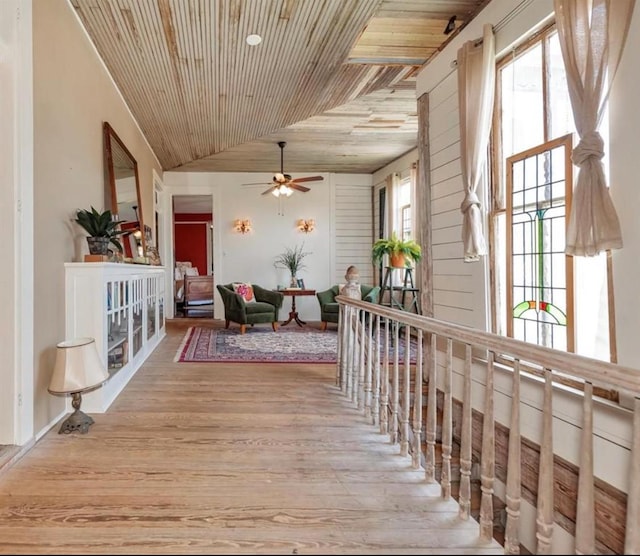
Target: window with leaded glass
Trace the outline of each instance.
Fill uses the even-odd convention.
[[[571,153],[571,134],[506,159],[507,245],[507,306],[508,310],[507,329],[509,335],[518,339],[557,349],[573,351],[573,318],[572,257],[564,255],[566,218],[571,197],[572,176]]]
[[[496,80],[496,102],[491,152],[493,160],[490,214],[490,227],[492,331],[531,342],[606,360],[615,360],[615,332],[610,316],[611,278],[606,256],[567,258],[564,254],[564,234],[573,182],[570,139],[575,129],[568,93],[567,81],[556,29],[552,24],[516,46],[498,62]],[[606,144],[608,134],[606,114],[599,130]]]

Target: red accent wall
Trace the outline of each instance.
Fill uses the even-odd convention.
[[[212,213],[200,214],[176,213],[174,216],[174,239],[175,261],[191,261],[193,267],[197,267],[200,275],[204,275],[208,274],[207,261],[207,235],[210,229],[208,224],[212,219]]]

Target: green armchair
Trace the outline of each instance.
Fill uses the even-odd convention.
[[[339,286],[336,285],[329,289],[318,293],[316,295],[320,305],[321,313],[321,329],[324,330],[327,328],[327,323],[338,323],[339,311],[339,304],[335,301],[335,297],[339,294]],[[380,290],[380,286],[375,286],[360,284],[361,294],[361,299],[368,302],[377,303]]]
[[[247,324],[252,325],[262,323],[271,323],[273,330],[277,332],[278,324],[278,312],[283,303],[284,296],[282,293],[266,289],[256,285],[252,284],[254,294],[256,301],[254,302],[246,303],[243,297],[235,292],[232,284],[218,284],[217,288],[221,296],[224,305],[225,313],[225,328],[229,328],[230,322],[234,322],[240,324],[241,335],[245,333]]]

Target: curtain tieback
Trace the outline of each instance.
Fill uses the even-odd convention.
[[[594,157],[598,159],[602,159],[604,155],[604,143],[602,138],[598,131],[592,131],[581,138],[580,141],[573,151],[572,156],[572,161],[577,167],[582,167],[589,158]]]
[[[466,213],[473,205],[480,207],[480,201],[478,197],[475,192],[467,191],[464,199],[460,207],[462,213]]]

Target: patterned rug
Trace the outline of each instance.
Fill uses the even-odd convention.
[[[240,333],[239,328],[217,329],[198,327],[191,327],[187,331],[173,362],[261,362],[284,363],[336,363],[337,345],[337,330],[329,328],[325,331],[299,328],[281,329],[275,332],[269,327],[260,327],[248,328],[244,335]],[[411,363],[415,364],[416,352],[416,340],[411,338]],[[404,356],[404,340],[402,340],[399,355],[401,364]],[[393,362],[394,350],[390,345],[389,355],[390,361]]]
[[[199,327],[191,327],[187,331],[174,359],[175,362],[266,362],[289,363],[335,363],[337,351],[337,331],[329,329],[322,331],[299,328],[279,329],[276,333],[269,327],[260,327],[248,328],[245,334],[240,334],[239,328],[221,329],[214,329]]]

